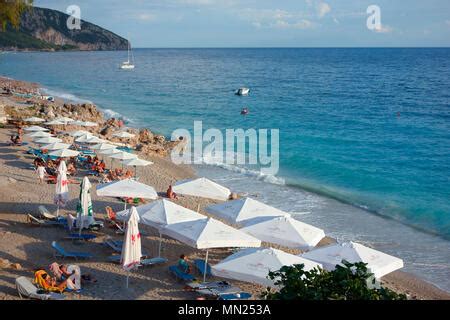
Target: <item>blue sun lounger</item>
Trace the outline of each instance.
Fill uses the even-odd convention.
[[[223,294],[218,297],[218,300],[246,300],[251,298],[253,296],[249,293],[245,292],[241,292],[239,293]]]
[[[56,257],[69,258],[76,258],[74,259],[83,258],[92,258],[93,256],[92,254],[83,252],[69,252],[67,251],[58,244],[56,243],[58,242],[54,241],[52,242],[52,246],[56,251],[57,252],[53,255]]]
[[[70,233],[66,238],[66,239],[75,241],[77,240],[81,240],[88,241],[96,238],[98,236],[91,234],[81,234],[81,235],[78,233]]]
[[[198,271],[201,275],[204,275],[205,269],[205,261],[201,259],[196,259],[193,261],[194,265]],[[211,266],[208,264],[207,263],[206,270],[206,274],[207,276],[211,276],[212,275],[211,270]]]
[[[196,278],[190,274],[185,273],[180,270],[176,265],[173,265],[169,267],[169,271],[175,276],[177,280],[181,280],[186,282],[191,281],[192,281]]]

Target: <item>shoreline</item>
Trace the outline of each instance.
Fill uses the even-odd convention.
[[[401,271],[397,271],[387,276],[382,279],[388,287],[395,288],[400,292],[407,293],[410,298],[427,299],[450,299],[450,294],[421,279],[407,273]],[[152,185],[159,192],[164,192],[168,184],[173,183],[174,180],[191,177],[195,175],[194,169],[188,166],[177,166],[170,162],[167,158],[156,155],[154,156],[146,155],[144,156],[154,162],[156,166],[150,166],[148,171],[142,177],[145,183]],[[13,176],[22,177],[24,181],[19,180],[15,182],[13,187],[21,191],[17,195],[24,191],[29,202],[20,203],[11,201],[9,204],[3,205],[10,196],[5,194],[1,193],[1,199],[2,203],[0,212],[7,215],[11,215],[11,212],[19,213],[16,207],[24,206],[28,210],[32,210],[36,211],[37,205],[32,208],[26,203],[40,202],[35,200],[35,195],[23,190],[30,181],[30,179],[34,180],[35,176],[34,172],[21,167],[19,168],[13,167],[10,171],[6,168],[11,165],[8,160],[0,157],[0,166],[2,169],[2,177],[5,172]],[[193,199],[189,197],[183,197],[179,203],[194,210],[198,209],[196,204],[200,204],[200,212],[206,214],[203,208],[211,202],[204,199]],[[27,147],[8,147],[8,149],[18,149],[7,153],[8,158],[18,158],[22,160],[27,160],[26,163],[32,162],[16,150],[24,151]],[[53,209],[52,198],[53,187],[50,186],[45,193],[40,195],[42,201]],[[107,203],[110,204],[110,201],[101,201],[93,198],[94,208],[98,215],[105,212],[98,207]],[[182,252],[196,252],[192,254],[201,256],[203,252],[178,244],[176,246],[181,247]],[[9,129],[3,128],[0,130],[3,141],[7,141],[7,133]],[[77,187],[71,187],[71,202],[76,199]],[[19,217],[9,217],[8,222],[15,226],[20,219]],[[254,292],[256,286],[238,283],[240,286]],[[120,209],[120,205],[115,202],[115,209]],[[174,240],[166,239],[170,243],[177,243]],[[97,268],[104,268],[103,264],[109,264],[104,262]],[[220,257],[223,252],[216,257],[213,261]],[[172,286],[178,286],[174,280]],[[1,252],[6,248],[1,245]],[[329,239],[324,243],[328,243],[333,239]],[[150,273],[156,269],[148,269]],[[0,153],[5,153],[2,147]],[[191,293],[190,298],[195,297]],[[57,101],[56,105],[62,101]],[[50,247],[46,251],[50,252]],[[12,235],[9,232],[8,237]],[[138,169],[139,172],[144,171]],[[37,184],[35,180],[33,184]],[[4,281],[0,281],[3,285]]]

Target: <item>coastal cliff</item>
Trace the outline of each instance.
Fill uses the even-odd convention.
[[[0,50],[41,50],[45,51],[68,50],[84,50],[88,51],[101,50],[126,50],[128,45],[127,40],[115,34],[96,25],[83,20],[81,22],[81,30],[69,30],[66,23],[69,15],[58,11],[44,8],[34,7],[23,13],[19,27],[17,30],[8,25],[6,30],[0,33]]]

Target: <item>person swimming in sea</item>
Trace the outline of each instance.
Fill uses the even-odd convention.
[[[246,107],[244,107],[241,111],[241,115],[247,115],[249,113],[249,109]]]

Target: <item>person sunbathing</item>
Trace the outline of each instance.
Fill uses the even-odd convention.
[[[185,273],[190,273],[191,271],[190,267],[187,261],[187,256],[183,254],[181,255],[180,256],[180,260],[179,258],[178,263],[177,265],[180,270]]]
[[[128,170],[125,172],[124,179],[129,179],[133,177],[133,175],[132,171]]]
[[[172,199],[178,199],[177,195],[174,191],[173,193],[172,186],[173,185],[170,185],[166,193],[167,198]]]
[[[67,167],[67,170],[70,175],[75,175],[76,173],[76,169],[72,162],[70,162]]]
[[[67,287],[67,280],[63,280],[58,285],[56,278],[52,278],[45,270],[41,269],[42,270],[37,270],[35,273],[35,277],[34,282],[40,286],[43,289],[49,292],[57,292],[62,293]]]

